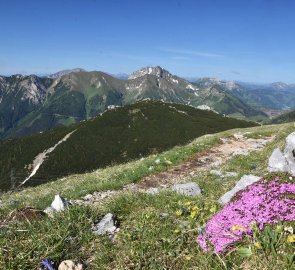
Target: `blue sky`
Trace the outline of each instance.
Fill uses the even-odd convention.
[[[63,69],[79,67],[89,70],[99,70],[111,73],[129,73],[142,67],[159,65],[178,75],[195,77],[212,76],[221,78],[255,82],[269,82],[278,81],[295,82],[295,0],[181,0],[177,1],[171,0],[42,0],[0,0],[0,20],[1,30],[0,53],[0,74],[6,75],[16,73],[28,74],[33,73],[43,74],[55,72]]]

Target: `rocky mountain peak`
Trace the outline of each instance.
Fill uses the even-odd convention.
[[[84,69],[80,68],[77,68],[73,69],[63,70],[55,73],[48,76],[50,78],[56,79],[62,77],[64,75],[65,75],[76,72],[81,72],[85,71]]]
[[[168,79],[168,78],[172,77],[171,73],[170,73],[166,70],[160,67],[161,66],[157,66],[155,67],[145,67],[137,71],[136,71],[129,76],[128,79],[136,79],[136,78],[144,76],[150,74],[150,75],[154,75],[160,78]]]

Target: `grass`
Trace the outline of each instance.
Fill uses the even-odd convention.
[[[221,207],[215,202],[222,194],[232,187],[242,174],[256,174],[262,176],[266,173],[266,161],[272,150],[279,145],[283,146],[285,137],[294,130],[294,124],[286,124],[277,126],[267,126],[227,131],[210,136],[204,136],[183,147],[176,147],[166,152],[139,160],[82,175],[75,175],[36,187],[27,189],[20,192],[2,195],[1,200],[19,200],[21,206],[46,207],[50,202],[54,194],[58,193],[69,198],[76,198],[96,190],[117,189],[128,183],[139,181],[143,176],[153,173],[147,169],[153,164],[155,171],[161,171],[180,163],[197,153],[205,151],[217,143],[220,137],[228,137],[237,132],[252,132],[245,135],[255,138],[267,136],[274,134],[278,137],[261,152],[253,152],[246,157],[238,156],[229,160],[221,167],[221,171],[235,171],[239,173],[238,177],[220,179],[206,171],[191,178],[202,187],[203,196],[190,198],[168,191],[164,191],[154,195],[129,193],[113,197],[94,207],[86,207],[74,206],[62,213],[56,215],[52,218],[45,218],[39,221],[23,222],[14,223],[0,232],[0,269],[36,269],[40,261],[47,256],[56,261],[71,259],[85,263],[88,269],[229,269],[294,269],[291,256],[294,251],[294,244],[286,242],[285,234],[279,239],[277,252],[273,253],[267,245],[262,249],[256,249],[251,245],[252,256],[246,258],[238,249],[242,247],[249,248],[245,243],[239,243],[236,250],[226,255],[217,255],[213,253],[205,253],[200,249],[195,240],[198,233],[197,228],[207,222]],[[92,234],[91,223],[108,212],[112,212],[116,215],[120,223],[120,230],[114,242],[103,236],[99,237]],[[156,165],[154,161],[159,158],[170,160],[172,165]],[[5,217],[11,208],[1,208],[0,217]],[[179,212],[181,207],[186,207],[189,211],[186,215]],[[265,230],[261,235],[261,239],[266,238],[269,232]],[[161,218],[160,213],[168,213],[167,217]],[[295,227],[295,223],[291,221],[289,225]],[[276,227],[269,229],[272,234]]]

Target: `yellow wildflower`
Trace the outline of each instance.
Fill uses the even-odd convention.
[[[192,211],[199,211],[199,208],[196,206],[195,205],[192,209]]]
[[[246,230],[244,226],[237,225],[233,225],[232,227],[232,231],[240,230],[245,231]]]
[[[196,211],[191,211],[190,216],[192,217],[190,218],[195,218],[197,215],[198,211],[194,210]]]
[[[192,203],[190,200],[189,202],[187,202],[183,205],[187,206],[190,206]]]
[[[180,229],[175,229],[174,232],[175,234],[179,234],[181,232]]]
[[[287,242],[290,243],[295,243],[295,234],[291,234],[287,236]]]
[[[176,211],[176,215],[179,216],[181,216],[183,213],[184,212],[180,209]]]
[[[214,205],[208,210],[212,213],[215,213],[216,211],[216,205]]]
[[[262,247],[260,242],[255,242],[254,245],[257,249],[262,249]]]

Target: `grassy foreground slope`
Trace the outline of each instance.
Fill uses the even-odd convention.
[[[0,142],[0,190],[7,190],[16,186],[28,176],[33,169],[31,165],[36,156],[54,145],[68,134],[73,131],[72,135],[52,152],[48,156],[35,175],[26,184],[32,186],[56,179],[69,174],[87,172],[113,164],[122,163],[137,158],[166,150],[176,145],[182,145],[197,137],[233,128],[255,126],[255,123],[224,117],[210,111],[199,110],[189,106],[177,104],[146,101],[110,110],[93,119],[66,127],[61,127],[50,131],[24,138],[6,140]]]
[[[4,201],[15,200],[19,201],[19,207],[28,206],[44,208],[49,204],[55,194],[60,194],[68,198],[75,199],[94,191],[117,189],[131,182],[138,182],[142,177],[154,173],[148,170],[151,165],[155,166],[155,171],[161,171],[189,159],[194,155],[208,150],[219,142],[219,138],[227,138],[240,131],[246,136],[255,138],[276,135],[275,140],[259,152],[253,152],[246,156],[240,155],[229,160],[221,166],[221,171],[238,171],[238,177],[222,179],[205,171],[189,179],[199,184],[203,191],[203,196],[190,198],[167,191],[154,195],[129,193],[109,199],[93,207],[73,206],[67,211],[56,215],[52,218],[45,218],[39,221],[17,222],[1,230],[0,235],[0,266],[4,269],[35,269],[43,258],[50,257],[56,261],[71,259],[82,262],[90,269],[251,269],[294,269],[294,243],[288,243],[285,237],[280,237],[275,241],[277,245],[275,251],[268,247],[253,249],[253,253],[249,255],[234,251],[225,255],[218,255],[211,252],[204,253],[196,243],[197,227],[206,222],[221,208],[216,202],[219,197],[235,185],[236,181],[244,174],[254,174],[262,176],[266,173],[267,160],[273,149],[284,145],[285,137],[295,129],[294,123],[280,125],[231,130],[209,136],[203,136],[182,147],[178,146],[166,152],[128,163],[81,175],[72,175],[57,181],[26,189],[20,192],[4,194],[0,199]],[[116,214],[120,222],[120,230],[114,242],[110,241],[107,237],[99,237],[94,235],[91,230],[92,222],[108,212]],[[183,206],[197,207],[199,212],[196,218],[189,216],[178,216],[178,210]],[[8,206],[0,208],[0,218],[4,219],[15,206]],[[155,165],[155,159],[170,160],[171,164],[162,163]],[[165,219],[160,218],[161,212],[169,214]],[[283,226],[295,226],[294,221]],[[284,179],[289,179],[289,175],[282,175]],[[270,239],[268,234],[264,232],[265,237]],[[245,245],[239,242],[238,247]]]

